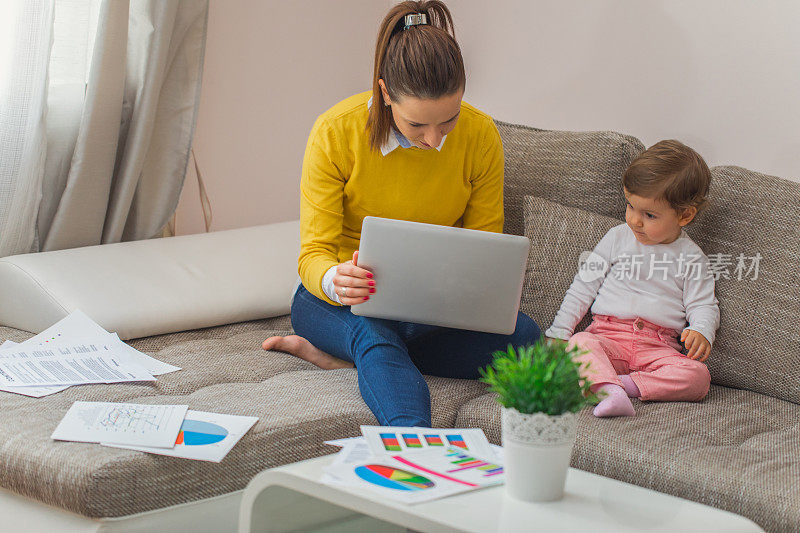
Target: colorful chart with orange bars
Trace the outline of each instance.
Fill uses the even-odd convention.
[[[494,464],[481,460],[459,451],[454,450],[446,454],[451,463],[455,468],[447,470],[448,473],[452,473],[470,469],[475,469],[482,472],[483,477],[489,477],[503,473],[503,467],[499,465]]]
[[[411,434],[405,433],[401,435],[407,448],[421,448],[423,447],[422,443],[418,434]]]
[[[383,465],[373,464],[360,466],[355,468],[354,473],[367,482],[383,487],[396,490],[413,491],[428,489],[433,487],[435,483],[426,477],[407,471]]]
[[[450,445],[465,449],[469,449],[468,448],[461,434],[455,434],[453,435],[445,435]]]
[[[392,433],[381,433],[380,436],[382,443],[384,447],[387,451],[403,451],[396,436],[396,434]]]
[[[445,446],[440,436],[435,434],[429,435],[424,435],[426,443],[430,446]]]

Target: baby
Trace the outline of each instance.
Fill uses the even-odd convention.
[[[576,275],[551,326],[545,333],[547,338],[566,340],[585,351],[578,359],[591,363],[585,371],[592,388],[602,399],[593,412],[597,417],[633,416],[635,412],[629,396],[645,400],[678,401],[700,401],[709,392],[710,376],[704,361],[708,358],[719,322],[719,310],[708,258],[683,229],[705,205],[711,177],[707,164],[694,150],[675,140],[666,140],[655,144],[637,157],[623,175],[624,193],[627,201],[626,223],[613,228],[602,238]],[[583,332],[573,334],[575,327],[591,306],[594,322]],[[688,353],[683,356],[681,342]]]

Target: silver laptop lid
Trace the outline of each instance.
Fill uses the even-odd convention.
[[[526,237],[368,216],[363,220],[358,265],[375,273],[376,291],[368,301],[351,307],[351,311],[357,315],[494,333],[511,334],[515,329],[530,242]]]

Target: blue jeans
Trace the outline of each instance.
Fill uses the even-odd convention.
[[[359,316],[352,313],[349,306],[334,306],[314,296],[301,284],[297,289],[291,307],[291,321],[296,334],[305,338],[319,349],[335,357],[353,363],[357,370],[359,387],[362,397],[381,425],[431,427],[430,393],[422,374],[461,379],[477,379],[481,368],[491,363],[494,351],[505,350],[510,343],[515,347],[536,342],[541,336],[540,329],[531,318],[519,311],[515,333],[509,335],[495,334]]]

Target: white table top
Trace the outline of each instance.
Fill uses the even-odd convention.
[[[508,532],[541,530],[551,532],[597,531],[632,532],[697,532],[722,531],[729,533],[763,531],[756,524],[741,516],[697,503],[579,470],[570,468],[567,478],[565,496],[560,502],[532,503],[519,501],[506,495],[504,485],[469,492],[433,501],[411,505],[384,499],[371,491],[321,484],[319,480],[323,473],[322,468],[332,461],[332,455],[287,465],[262,472],[252,480],[244,493],[257,492],[264,487],[276,485],[285,487],[357,512],[399,524],[418,531]]]

